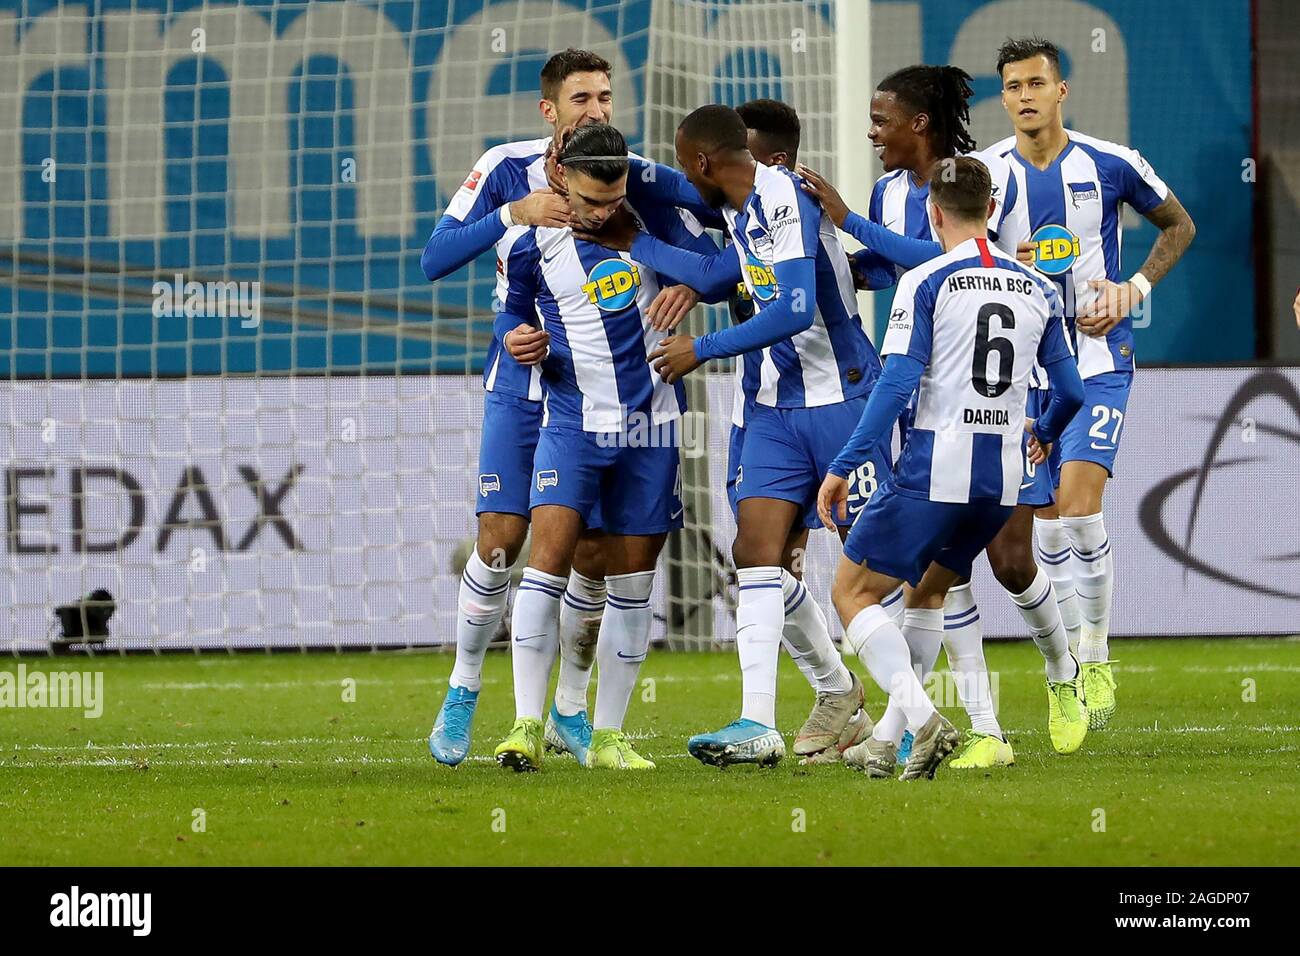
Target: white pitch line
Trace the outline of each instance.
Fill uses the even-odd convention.
[[[102,757],[94,759],[74,759],[51,762],[29,761],[8,761],[3,764],[4,769],[34,769],[114,767],[145,770],[160,767],[214,767],[231,768],[243,766],[263,766],[267,767],[321,765],[317,762],[284,758],[172,759],[135,761]],[[338,766],[375,765],[425,766],[437,770],[436,766],[430,758],[408,757],[362,757],[358,758],[336,757],[328,762]],[[1295,744],[1252,751],[1252,755],[1294,753],[1300,750]],[[1202,751],[1195,756],[1233,756],[1240,752],[1235,749]],[[688,754],[651,755],[655,761],[695,759]],[[484,755],[474,755],[467,758],[467,762],[480,763],[494,763],[494,758]]]
[[[31,766],[61,766],[132,765],[132,758],[111,757],[111,751],[141,752],[203,750],[245,747],[283,747],[357,745],[390,745],[414,747],[425,743],[425,738],[380,738],[355,736],[350,738],[290,738],[279,740],[207,741],[99,744],[71,745],[15,744],[8,748],[10,753],[100,753],[106,756],[84,760],[63,760],[52,763],[32,763]],[[1271,735],[1300,733],[1300,725],[1282,725],[1267,724],[1242,726],[1126,727],[1112,727],[1107,730],[1107,735],[1135,735],[1139,734],[1182,735],[1225,733],[1249,733]],[[209,764],[305,763],[293,758],[255,758],[231,756],[206,759]],[[370,756],[364,755],[330,757],[335,762],[399,762],[425,763],[426,759]],[[1016,736],[1034,737],[1043,735],[1043,728],[1006,728],[1005,733]],[[627,737],[632,740],[655,740],[659,735],[642,732],[628,732]],[[205,765],[201,762],[184,760],[168,762],[177,765]],[[24,766],[30,764],[0,761],[0,766]],[[671,754],[664,759],[685,759],[689,754]],[[470,756],[470,760],[492,761],[488,756]],[[1280,752],[1295,748],[1285,747],[1265,752]],[[162,761],[149,760],[150,764],[167,765]]]
[[[166,681],[146,682],[141,685],[146,690],[202,691],[243,691],[288,690],[299,688],[338,688],[346,677],[331,679],[251,682],[237,681]],[[1214,667],[1201,665],[1186,665],[1175,669],[1143,664],[1120,665],[1115,670],[1130,674],[1151,674],[1173,671],[1192,674],[1300,673],[1300,666],[1261,662],[1253,664],[1239,664]],[[688,675],[643,673],[642,677],[666,684],[733,684],[741,681],[739,671],[710,675]],[[353,678],[358,686],[383,687],[413,686],[440,689],[446,681],[443,676],[413,679]],[[1040,676],[1042,671],[1040,667],[992,669],[990,673],[1012,676]],[[800,683],[804,679],[798,674],[782,673],[778,678],[783,682]],[[486,678],[482,681],[485,686],[505,685],[504,679]],[[947,669],[935,673],[948,674]]]

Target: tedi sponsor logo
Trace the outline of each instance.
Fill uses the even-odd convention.
[[[20,663],[15,673],[7,670],[0,671],[0,708],[65,708],[82,710],[85,718],[94,719],[101,717],[103,712],[103,672],[69,671],[46,672],[41,670],[28,671],[25,664]]]
[[[50,925],[56,927],[130,927],[134,936],[149,936],[151,929],[151,893],[82,893],[77,885],[72,885],[70,893],[56,893],[51,898]]]

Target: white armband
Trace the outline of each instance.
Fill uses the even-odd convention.
[[[511,203],[505,203],[500,209],[500,218],[505,227],[508,228],[514,227],[515,223],[511,215],[510,208]]]
[[[1143,300],[1150,296],[1152,289],[1152,283],[1140,272],[1133,275],[1128,281],[1137,288],[1140,293]]]

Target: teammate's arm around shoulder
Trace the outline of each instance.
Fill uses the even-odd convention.
[[[501,147],[484,152],[449,203],[427,242],[421,258],[422,269],[429,281],[436,281],[452,273],[488,250],[514,225],[540,225],[561,228],[567,225],[569,216],[567,200],[548,189],[537,190],[518,200],[511,201],[510,191],[513,179],[503,171]]]

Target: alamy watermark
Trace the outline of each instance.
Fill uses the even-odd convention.
[[[0,708],[65,708],[82,710],[85,718],[94,719],[103,716],[103,671],[57,671],[29,670],[20,662],[16,671],[0,670]]]
[[[260,325],[261,289],[259,281],[185,281],[184,276],[178,272],[171,281],[159,280],[154,283],[151,290],[154,297],[152,311],[154,318],[193,317],[221,318],[238,317],[242,328],[255,328]]]
[[[707,438],[708,416],[701,412],[691,411],[683,412],[680,418],[658,423],[646,412],[624,408],[622,416],[625,427],[619,430],[595,432],[595,440],[598,447],[644,448],[680,447],[684,458],[701,458],[707,453]]]

